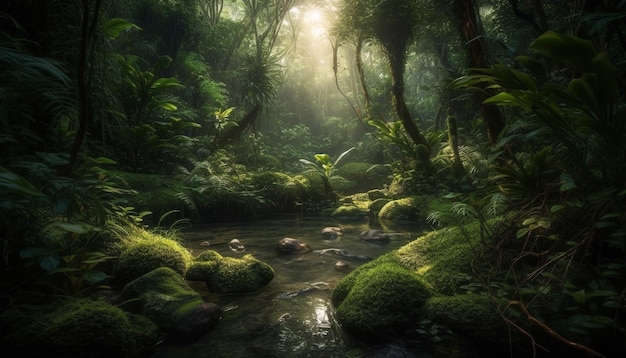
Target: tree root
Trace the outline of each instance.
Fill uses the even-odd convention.
[[[584,352],[591,357],[606,358],[605,356],[598,352],[586,346],[569,340],[562,336],[544,323],[540,321],[532,315],[529,312],[526,307],[522,302],[516,301],[510,301],[507,307],[514,306],[518,306],[527,319],[538,326],[552,337],[563,343],[568,346],[573,348]]]

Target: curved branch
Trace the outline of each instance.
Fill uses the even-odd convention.
[[[518,306],[522,312],[526,317],[529,321],[537,325],[544,331],[549,335],[554,338],[568,346],[586,353],[591,357],[606,358],[605,356],[598,352],[586,346],[569,340],[559,334],[550,327],[533,316],[529,312],[526,307],[522,302],[518,301],[511,301],[507,306],[507,308],[511,306]]]

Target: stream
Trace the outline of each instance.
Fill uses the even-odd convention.
[[[190,282],[191,286],[203,295],[204,300],[220,305],[224,310],[223,318],[215,328],[195,341],[179,344],[165,341],[155,348],[151,358],[197,357],[419,357],[414,353],[407,355],[409,349],[404,341],[378,346],[354,340],[343,333],[340,326],[334,319],[330,302],[331,291],[343,276],[366,261],[329,255],[317,254],[314,250],[333,248],[349,250],[350,254],[375,258],[385,253],[398,248],[417,238],[424,229],[417,226],[391,226],[387,227],[359,222],[341,223],[328,219],[289,219],[266,220],[249,223],[197,226],[183,233],[184,245],[193,251],[194,256],[207,249],[215,250],[224,256],[237,257],[249,254],[271,265],[275,271],[275,279],[265,287],[251,294],[211,294],[203,282]],[[278,255],[275,249],[279,240],[286,237],[297,239],[309,244],[312,248],[308,253],[292,255]],[[397,233],[388,244],[374,244],[360,240],[360,233],[365,230],[380,230]],[[336,226],[342,228],[343,236],[333,240],[326,239],[321,232],[326,226]],[[227,244],[233,239],[238,239],[247,249],[243,252],[233,252]],[[335,264],[338,260],[348,264],[347,269],[336,269]]]

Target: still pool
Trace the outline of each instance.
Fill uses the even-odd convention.
[[[155,348],[152,358],[197,357],[352,357],[419,356],[409,353],[405,342],[397,342],[381,346],[373,345],[353,339],[344,334],[334,318],[330,300],[331,291],[343,276],[366,261],[341,257],[334,255],[322,255],[312,251],[333,248],[347,250],[353,255],[375,258],[385,253],[398,248],[417,238],[424,229],[418,226],[390,226],[382,227],[377,223],[345,223],[316,219],[291,219],[265,220],[252,223],[211,225],[194,227],[183,234],[184,244],[196,255],[207,249],[215,250],[224,256],[237,257],[249,254],[271,265],[275,271],[275,279],[265,287],[251,294],[234,294],[220,295],[209,293],[203,282],[193,282],[191,286],[202,294],[206,301],[218,304],[224,309],[223,318],[213,330],[196,340],[184,343],[164,342]],[[310,245],[311,251],[304,254],[280,255],[275,251],[278,240],[289,237],[300,240]],[[396,233],[388,244],[372,244],[359,239],[361,232],[367,230],[379,230]],[[320,233],[325,226],[336,226],[342,229],[343,235],[333,240],[327,239]],[[237,239],[247,248],[242,252],[231,251],[228,243],[233,239]],[[340,260],[349,266],[345,269],[338,269],[334,266]]]

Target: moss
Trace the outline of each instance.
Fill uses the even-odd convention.
[[[120,301],[127,301],[142,296],[148,297],[150,295],[155,294],[166,296],[175,297],[179,300],[192,300],[201,298],[198,292],[191,289],[180,274],[169,268],[165,267],[160,267],[132,281],[125,285],[120,295]],[[135,302],[130,302],[130,306],[124,305],[125,307],[135,311],[139,306]]]
[[[421,198],[414,197],[401,198],[403,199],[392,200],[382,207],[377,216],[381,219],[392,221],[414,221],[426,218],[426,209],[427,201]]]
[[[152,235],[149,239],[144,239],[130,244],[121,254],[115,269],[115,278],[118,283],[124,284],[159,267],[168,267],[179,273],[180,275],[184,275],[191,260],[191,254],[181,245],[176,241],[156,235]]]
[[[459,291],[459,286],[467,281],[468,277],[473,276],[473,271],[485,269],[490,259],[487,253],[481,253],[481,257],[476,255],[480,254],[473,249],[479,245],[480,239],[476,223],[465,228],[467,236],[458,228],[445,228],[429,233],[402,247],[397,252],[403,264],[420,274],[441,293],[451,295]]]
[[[145,317],[126,313],[121,309],[103,301],[97,301],[85,299],[71,299],[52,304],[33,314],[22,317],[19,325],[6,336],[0,344],[4,356],[36,356],[95,357],[142,357],[147,356],[150,350],[161,338],[157,326]]]
[[[331,302],[336,308],[344,300],[358,279],[359,275],[372,269],[379,265],[386,263],[400,264],[401,262],[398,256],[394,252],[390,252],[379,257],[374,260],[361,265],[342,278],[331,293]]]
[[[505,345],[508,341],[508,333],[507,327],[492,299],[488,296],[469,293],[465,294],[450,296],[439,296],[430,298],[425,306],[425,317],[430,320],[445,325],[455,333],[479,345],[483,344],[494,345]]]
[[[374,201],[378,199],[387,198],[387,195],[384,190],[378,189],[372,189],[367,192],[368,198],[370,201]]]
[[[186,279],[193,281],[208,281],[211,277],[217,270],[219,266],[219,261],[196,261],[191,263],[186,273]]]
[[[390,199],[382,198],[378,198],[371,202],[370,203],[368,207],[368,211],[370,215],[377,216],[382,208],[388,203],[392,200]]]
[[[218,262],[222,260],[223,256],[217,252],[213,250],[205,250],[199,254],[195,257],[194,261],[213,262],[213,261]]]
[[[352,287],[347,295],[337,308],[337,318],[346,330],[363,336],[380,338],[389,335],[394,336],[398,334],[404,335],[408,329],[415,328],[426,300],[431,296],[431,291],[418,275],[393,262],[385,262],[377,265],[359,274],[355,279]]]
[[[366,211],[354,205],[342,205],[333,211],[331,216],[336,218],[351,219],[364,219],[367,215]]]
[[[198,281],[205,281],[210,291],[217,293],[240,293],[253,292],[266,285],[274,279],[274,271],[271,266],[255,258],[251,255],[245,255],[241,258],[224,257],[212,250],[207,250],[200,254],[192,263],[187,273],[187,279]]]
[[[223,293],[238,293],[253,292],[266,285],[274,278],[274,271],[272,267],[267,264],[256,259],[251,255],[244,255],[241,259],[226,257],[221,261],[217,270],[207,283],[208,287],[212,292]]]
[[[192,289],[180,274],[167,267],[160,267],[128,283],[123,289],[120,295],[123,307],[134,312],[139,312],[152,320],[164,331],[182,335],[202,333],[216,324],[221,314],[221,310],[215,305],[205,303],[199,293]]]

